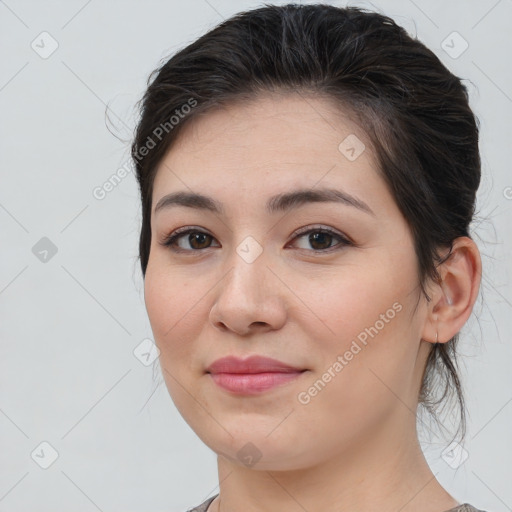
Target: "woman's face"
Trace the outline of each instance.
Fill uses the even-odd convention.
[[[167,388],[182,417],[211,449],[242,464],[258,462],[258,468],[279,470],[303,468],[347,451],[348,446],[371,446],[371,440],[403,435],[414,423],[419,387],[429,344],[420,340],[424,334],[427,308],[419,296],[416,259],[411,232],[377,170],[366,134],[323,99],[290,95],[260,97],[257,101],[210,112],[186,126],[181,136],[159,165],[152,198],[152,239],[145,281],[145,300]],[[270,357],[304,371],[270,389],[238,392],[220,387],[207,369],[216,359],[231,355],[244,359],[255,354]],[[155,206],[168,194],[178,193],[206,195],[220,207],[217,213],[197,202],[188,206],[169,201],[155,213]],[[313,195],[329,189],[355,197],[352,202],[339,200],[313,201]],[[195,232],[182,235],[170,246],[162,245],[166,237],[178,229],[190,227]],[[302,190],[312,194],[280,202],[280,197]]]

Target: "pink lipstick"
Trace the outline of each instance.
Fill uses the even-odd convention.
[[[214,382],[219,386],[234,393],[243,394],[257,394],[262,392],[284,384],[298,377],[306,370],[301,368],[295,367],[278,360],[261,356],[255,355],[246,359],[242,359],[231,356],[225,357],[217,360],[208,367],[206,371],[211,375]]]

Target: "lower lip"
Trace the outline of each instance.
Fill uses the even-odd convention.
[[[262,392],[284,384],[293,380],[300,376],[304,372],[292,372],[286,373],[268,372],[266,373],[244,374],[216,373],[217,374],[210,374],[214,382],[219,386],[234,393],[245,394],[257,394]]]

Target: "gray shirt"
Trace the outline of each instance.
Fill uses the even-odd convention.
[[[487,512],[476,508],[471,505],[467,503],[465,503],[458,506],[445,512]],[[187,510],[187,512],[207,512],[207,508],[211,503],[219,494],[209,498],[197,507]]]

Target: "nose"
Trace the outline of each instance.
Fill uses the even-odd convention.
[[[217,288],[217,293],[209,315],[210,322],[218,329],[224,332],[231,331],[242,336],[249,335],[254,332],[264,332],[279,329],[286,323],[287,310],[285,306],[286,296],[286,289],[270,268],[264,252],[256,260],[249,263],[236,252],[230,260],[230,269]]]

